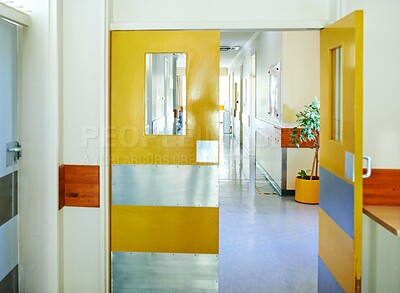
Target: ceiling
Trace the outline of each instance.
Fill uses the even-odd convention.
[[[239,46],[242,48],[237,51],[229,50],[231,51],[220,51],[220,67],[229,67],[234,59],[241,51],[244,46],[253,36],[255,32],[254,31],[228,32],[221,31],[220,36],[220,46]]]

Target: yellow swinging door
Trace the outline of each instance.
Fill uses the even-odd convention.
[[[320,34],[321,84],[321,140],[320,161],[321,165],[319,223],[319,251],[318,292],[361,292],[362,199],[362,176],[363,90],[363,11],[356,11],[322,30]]]
[[[140,292],[145,290],[153,292],[218,292],[219,208],[218,166],[219,158],[219,112],[218,99],[220,35],[218,31],[112,31],[111,36],[111,161],[112,165],[111,194],[111,284],[113,292]],[[178,55],[186,61],[185,69],[179,66]],[[182,91],[184,79],[186,86]],[[170,95],[176,98],[170,101]]]

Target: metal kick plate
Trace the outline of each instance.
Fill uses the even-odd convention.
[[[165,165],[112,165],[112,205],[119,205],[167,206],[209,207],[218,207],[219,203],[218,170],[217,166],[166,165]]]
[[[178,254],[156,253],[141,253],[119,252],[112,252],[112,292],[194,292],[218,292],[218,255],[212,254]]]
[[[219,157],[219,141],[200,140],[196,140],[196,162],[205,163],[218,163]]]
[[[354,176],[355,178],[354,171],[354,154],[346,151],[345,154],[345,177],[353,182],[354,182]]]

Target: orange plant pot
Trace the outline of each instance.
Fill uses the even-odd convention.
[[[309,178],[303,179],[299,178],[301,177],[296,177],[295,186],[295,200],[298,202],[310,204],[318,204],[319,202],[319,179],[309,180]]]

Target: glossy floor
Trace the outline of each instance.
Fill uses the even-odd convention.
[[[220,188],[220,248],[219,271],[219,292],[247,292],[251,293],[262,292],[303,292],[308,293],[317,292],[318,228],[318,206],[296,203],[292,197],[283,197],[277,196],[260,171],[255,167],[254,160],[243,151],[231,135],[225,135],[221,141]]]

